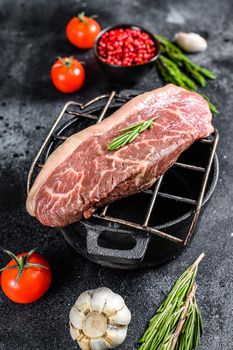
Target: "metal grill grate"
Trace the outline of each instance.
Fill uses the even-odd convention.
[[[177,162],[172,166],[181,167],[191,172],[198,172],[203,175],[201,188],[196,199],[179,196],[161,190],[161,184],[166,173],[158,179],[154,187],[143,192],[150,195],[150,199],[148,202],[148,208],[145,217],[141,223],[137,223],[130,221],[124,220],[119,217],[108,215],[111,205],[105,207],[99,212],[94,213],[93,217],[97,219],[119,224],[148,233],[156,235],[163,238],[182,245],[186,245],[190,240],[195,227],[198,220],[202,205],[211,168],[219,137],[217,130],[208,138],[197,141],[202,143],[210,148],[209,157],[206,167],[201,166],[191,165],[184,162]],[[79,118],[87,118],[92,120],[97,123],[100,123],[114,103],[114,106],[123,104],[135,96],[131,94],[122,96],[113,91],[111,94],[102,95],[95,98],[85,104],[81,104],[76,102],[67,102],[56,119],[42,145],[33,161],[28,174],[27,187],[27,192],[29,192],[36,167],[43,168],[43,158],[47,158],[49,152],[48,149],[49,144],[55,140],[58,140],[63,143],[67,137],[62,135],[62,129],[57,133],[58,128],[63,118],[67,118],[67,114],[76,118],[66,121],[65,126],[70,125]],[[194,215],[188,230],[186,236],[182,239],[157,229],[149,225],[151,217],[153,211],[158,197],[162,197],[179,202],[187,203],[193,206]],[[98,110],[98,103],[106,101],[99,116],[95,116],[95,111]]]

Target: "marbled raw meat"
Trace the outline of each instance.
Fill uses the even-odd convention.
[[[51,154],[37,178],[29,194],[27,201],[27,209],[30,214],[37,217],[39,221],[45,225],[57,227],[62,227],[84,218],[88,219],[97,208],[119,199],[151,187],[158,177],[174,164],[181,153],[185,150],[196,140],[207,136],[213,132],[211,121],[212,117],[207,102],[200,95],[170,84],[164,87],[139,95],[127,103],[110,116],[101,122],[71,136]],[[134,123],[147,120],[155,117],[153,127],[143,132],[131,143],[115,151],[108,151],[107,146],[116,135],[117,131]]]

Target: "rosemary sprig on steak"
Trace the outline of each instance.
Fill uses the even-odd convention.
[[[202,319],[195,297],[196,288],[197,288],[195,280],[199,264],[205,254],[201,254],[198,258],[179,278],[168,295],[157,311],[153,318],[150,320],[149,325],[140,341],[140,345],[138,350],[192,350],[197,347],[200,342],[200,338],[203,332]]]
[[[156,63],[158,69],[161,75],[165,81],[175,84],[189,90],[193,91],[197,91],[197,85],[204,87],[207,83],[206,79],[216,79],[216,74],[212,71],[194,63],[183,53],[179,47],[170,41],[164,36],[156,35],[156,37],[160,43],[160,48],[161,54],[159,58]],[[202,96],[207,100],[209,104],[210,110],[214,113],[218,113],[216,106],[212,104],[206,96]]]
[[[154,118],[152,118],[146,121],[133,124],[116,132],[118,133],[122,133],[121,135],[113,139],[109,145],[108,145],[107,149],[111,151],[116,150],[130,143],[136,139],[141,133],[147,129],[148,129],[152,128],[152,124],[154,120]]]

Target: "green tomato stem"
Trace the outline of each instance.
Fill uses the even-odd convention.
[[[23,255],[18,258],[16,255],[9,251],[8,250],[4,250],[5,253],[10,256],[10,258],[16,262],[16,265],[6,266],[1,269],[0,268],[0,272],[11,269],[17,269],[18,271],[15,282],[17,283],[18,281],[21,277],[25,269],[30,268],[43,268],[47,269],[49,268],[45,266],[40,264],[34,263],[30,263],[29,260],[33,253],[35,253],[36,249],[32,249],[25,255]]]

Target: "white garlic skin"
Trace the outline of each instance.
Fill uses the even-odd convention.
[[[175,40],[179,47],[185,51],[189,53],[191,53],[204,52],[207,48],[207,41],[202,37],[198,34],[194,33],[188,33],[180,32],[175,35]]]
[[[108,288],[103,287],[95,290],[89,290],[81,294],[76,301],[70,312],[70,333],[72,338],[77,341],[82,350],[103,350],[113,348],[120,345],[126,339],[128,325],[131,319],[131,314],[125,303],[123,298],[119,295],[113,292]]]

